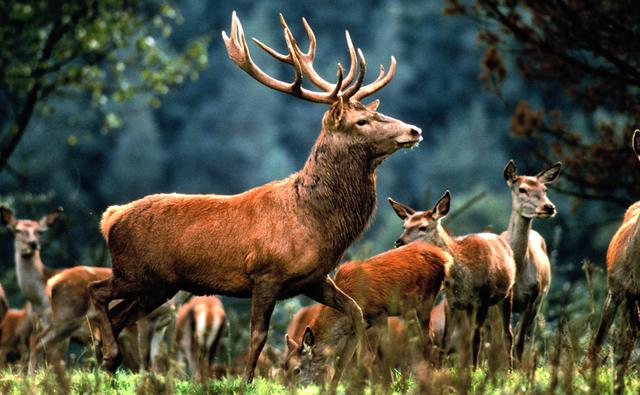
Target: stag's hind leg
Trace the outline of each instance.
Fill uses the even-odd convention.
[[[616,379],[614,388],[614,392],[618,394],[624,393],[624,379],[628,366],[628,362],[640,332],[639,300],[628,296],[624,308],[624,312],[623,321],[621,327],[622,332],[617,343],[617,357],[615,365],[616,369]]]
[[[602,309],[601,316],[601,320],[596,334],[589,349],[589,356],[588,360],[591,361],[592,367],[596,368],[599,364],[598,358],[602,345],[614,319],[619,305],[621,301],[621,299],[619,295],[609,290]]]

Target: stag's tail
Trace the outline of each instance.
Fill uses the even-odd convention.
[[[109,232],[112,226],[120,216],[122,206],[115,205],[107,208],[103,214],[101,220],[100,227],[102,234],[104,238],[107,243],[109,242]]]

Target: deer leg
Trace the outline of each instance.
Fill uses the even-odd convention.
[[[479,360],[480,347],[483,340],[483,329],[484,323],[486,319],[488,311],[488,306],[480,305],[475,310],[475,314],[473,342],[472,348],[473,368],[477,368]]]
[[[211,345],[208,350],[207,357],[207,374],[209,374],[213,371],[214,363],[215,358],[220,341],[222,339],[222,335],[225,325],[226,320],[222,320],[219,328],[218,329],[214,339]]]
[[[617,352],[618,356],[615,364],[616,370],[616,378],[614,386],[614,393],[619,394],[624,393],[624,379],[628,366],[628,362],[640,331],[640,326],[638,306],[638,299],[627,297],[624,310],[624,314],[622,326],[622,332],[617,345]]]
[[[336,364],[335,370],[330,385],[329,394],[335,394],[337,390],[338,385],[345,368],[351,360],[355,352],[358,342],[356,337],[348,335],[345,342],[344,346],[339,354],[339,358]]]
[[[620,295],[609,290],[602,308],[601,319],[597,332],[593,340],[589,350],[589,360],[591,361],[592,367],[596,368],[599,364],[598,358],[602,345],[614,319],[619,305],[621,301]]]
[[[152,323],[145,319],[141,319],[141,320],[137,322],[138,336],[138,343],[140,366],[141,371],[148,371],[150,366],[150,358]]]
[[[518,329],[516,335],[515,348],[516,358],[518,362],[521,362],[524,349],[525,342],[527,334],[536,315],[537,311],[537,301],[531,301],[526,307],[522,313],[518,325]]]
[[[253,380],[258,359],[266,341],[268,333],[268,327],[272,313],[276,303],[277,287],[270,283],[264,282],[258,282],[252,290],[251,313],[251,345],[245,373],[246,380],[249,384]]]
[[[512,346],[513,344],[513,334],[511,322],[513,293],[513,290],[511,290],[508,295],[502,303],[502,318],[503,328],[505,339],[505,345],[507,354],[509,370],[513,368]]]
[[[454,327],[453,322],[453,310],[445,300],[445,319],[444,332],[442,337],[440,346],[441,350],[438,365],[441,366],[444,364],[444,360],[448,353],[449,344],[450,344]]]

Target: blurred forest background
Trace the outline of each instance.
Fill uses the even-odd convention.
[[[377,64],[388,64],[390,54],[398,59],[398,70],[391,84],[379,93],[381,112],[422,127],[424,140],[418,148],[399,152],[382,164],[378,172],[378,210],[371,226],[347,257],[367,257],[392,247],[402,225],[385,201],[388,196],[415,207],[429,208],[446,188],[452,191],[454,209],[478,197],[482,198],[447,224],[455,235],[491,228],[498,233],[506,228],[510,212],[510,193],[501,174],[506,163],[513,157],[521,174],[534,174],[558,159],[564,161],[563,178],[548,194],[560,212],[554,219],[534,221],[534,228],[544,235],[553,256],[552,306],[563,283],[584,291],[583,261],[587,259],[602,269],[607,245],[636,189],[637,163],[630,148],[630,113],[640,107],[632,100],[613,95],[612,91],[638,96],[637,60],[626,56],[615,59],[589,51],[599,28],[581,20],[573,22],[592,34],[582,41],[564,34],[560,2],[531,9],[516,2],[449,2],[411,0],[223,2],[195,0],[139,2],[140,6],[114,0],[53,5],[46,1],[4,2],[0,24],[0,202],[14,209],[19,218],[38,218],[58,205],[65,209],[64,221],[46,235],[42,261],[55,268],[80,264],[109,266],[109,257],[97,227],[106,206],[124,203],[151,193],[168,192],[234,194],[294,172],[302,166],[319,131],[325,106],[301,101],[263,87],[235,66],[227,57],[220,31],[229,31],[232,11],[236,9],[248,37],[254,36],[277,49],[285,48],[277,14],[282,12],[304,49],[307,41],[300,17],[306,17],[319,40],[316,69],[332,81],[337,62],[348,63],[344,33],[347,28],[355,44],[365,52],[371,81]],[[14,306],[22,305],[15,278],[12,233],[0,228],[0,278]],[[564,51],[600,71],[627,61],[631,69],[626,80],[610,80],[611,86],[593,86],[599,80],[577,62],[556,74],[554,64],[566,61],[559,52]],[[291,79],[291,71],[250,44],[253,58],[263,69],[284,79]],[[246,301],[226,298],[227,314],[240,325],[231,331],[247,332]],[[273,325],[282,328],[301,300],[280,304]],[[632,18],[637,7],[629,3],[619,17]],[[615,30],[615,16],[608,15],[607,29]],[[621,22],[631,35],[638,24]],[[23,133],[13,149],[11,140],[19,129]],[[615,54],[620,48],[609,42],[604,48]],[[630,53],[640,41],[627,41]],[[551,60],[542,55],[550,48]]]

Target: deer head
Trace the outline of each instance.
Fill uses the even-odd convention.
[[[224,31],[222,34],[229,56],[233,62],[259,82],[271,88],[311,102],[330,104],[330,108],[323,117],[323,131],[322,136],[343,145],[359,144],[368,146],[373,156],[384,158],[400,148],[407,148],[416,145],[422,138],[420,129],[376,112],[379,103],[377,100],[367,105],[360,104],[361,100],[381,89],[390,82],[395,72],[396,66],[395,58],[391,57],[391,63],[388,73],[382,65],[378,76],[371,84],[363,85],[366,68],[365,58],[361,50],[357,48],[357,55],[347,31],[346,37],[350,60],[350,66],[347,75],[343,77],[343,67],[338,63],[336,84],[326,81],[313,68],[316,44],[315,35],[303,17],[303,24],[309,37],[309,47],[306,53],[301,50],[282,16],[280,18],[288,54],[281,54],[254,38],[256,44],[279,61],[289,64],[294,68],[295,78],[291,83],[278,80],[266,74],[251,59],[241,23],[233,12],[230,38]],[[322,91],[313,91],[302,87],[303,78],[307,78]]]
[[[555,205],[551,202],[547,196],[547,189],[546,184],[550,183],[556,180],[561,170],[561,163],[559,162],[551,166],[534,176],[521,176],[517,175],[516,167],[514,161],[510,160],[504,170],[504,177],[509,187],[512,191],[512,210],[516,212],[523,217],[528,218],[546,218],[556,216],[556,210]]]
[[[390,198],[387,199],[398,216],[404,221],[403,226],[403,232],[400,237],[396,240],[395,244],[396,248],[416,240],[422,240],[434,244],[438,246],[442,246],[441,234],[444,230],[439,221],[448,214],[450,208],[451,198],[451,193],[447,190],[443,195],[436,203],[432,209],[427,211],[417,211]]]
[[[287,381],[296,383],[302,385],[307,385],[316,382],[322,382],[326,372],[326,361],[318,352],[315,337],[311,328],[307,326],[300,344],[285,334],[286,355],[283,367]]]
[[[3,206],[0,206],[0,219],[5,226],[13,232],[14,238],[15,251],[24,257],[29,257],[34,255],[40,248],[40,236],[45,232],[56,222],[59,216],[63,211],[61,207],[56,208],[38,220],[21,219],[17,219],[11,210]]]

